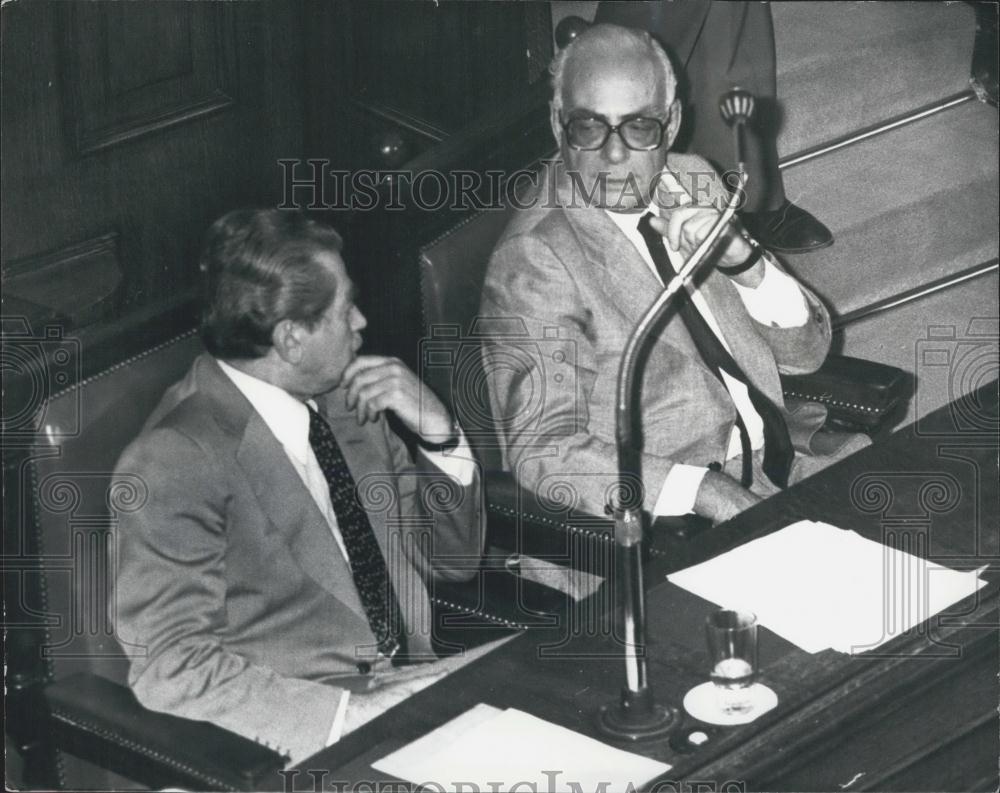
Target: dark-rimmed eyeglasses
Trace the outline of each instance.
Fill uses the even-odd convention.
[[[629,118],[616,125],[609,124],[605,119],[598,117],[575,117],[561,123],[570,147],[579,151],[592,151],[602,149],[613,133],[617,133],[629,149],[640,151],[654,150],[660,146],[669,121],[669,116],[663,121],[657,118],[640,116]]]

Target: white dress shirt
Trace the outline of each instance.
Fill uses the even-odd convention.
[[[808,305],[796,281],[777,268],[766,253],[764,260],[764,278],[756,288],[746,287],[732,281],[750,316],[758,322],[780,328],[802,327],[809,319]],[[677,463],[669,471],[654,508],[654,514],[667,516],[689,514],[693,509],[698,489],[707,470],[703,467]],[[722,371],[721,376],[746,427],[753,450],[762,449],[764,441],[763,421],[751,402],[746,384]],[[607,211],[607,215],[633,244],[657,279],[663,282],[637,226],[643,213],[626,214]],[[689,283],[686,288],[695,306],[710,328],[728,350],[729,346],[707,303],[696,288]],[[664,179],[672,195],[681,197],[679,204],[690,203],[690,198],[670,172],[664,172]],[[727,451],[727,459],[741,455],[742,451],[739,429],[734,426]],[[672,264],[677,271],[684,265],[684,259],[679,252],[672,250],[665,238],[665,248]],[[654,204],[649,211],[660,214]]]
[[[328,484],[309,441],[309,412],[306,404],[279,387],[243,372],[218,359],[221,369],[247,399],[282,446],[289,460],[322,513],[345,560],[350,561],[331,501]],[[466,438],[461,435],[458,447],[446,453],[421,450],[424,455],[444,473],[456,479],[463,486],[469,485],[474,478],[475,466]],[[338,741],[343,731],[350,691],[345,690],[338,705],[327,741],[327,746]],[[312,408],[317,406],[310,400]]]

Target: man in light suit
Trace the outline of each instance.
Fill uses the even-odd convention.
[[[475,573],[483,546],[478,476],[464,439],[446,409],[409,369],[395,359],[357,355],[365,325],[340,255],[340,238],[333,230],[289,212],[244,210],[227,214],[211,228],[201,262],[209,290],[202,331],[207,351],[166,395],[116,466],[118,474],[142,477],[150,490],[146,506],[122,520],[116,535],[117,573],[114,601],[119,639],[131,650],[129,682],[141,703],[152,709],[207,721],[277,748],[298,762],[429,680],[438,668],[431,645],[430,604],[425,582],[432,576],[464,580]],[[383,417],[390,410],[417,435],[422,448],[413,459]]]
[[[719,178],[703,158],[668,153],[681,121],[670,59],[648,33],[612,25],[594,25],[571,42],[554,60],[551,125],[562,159],[547,169],[533,205],[516,215],[495,249],[487,274],[481,307],[482,325],[494,329],[483,356],[505,461],[522,486],[589,512],[602,515],[617,481],[614,414],[618,368],[625,341],[667,280],[707,235],[724,194]],[[828,313],[817,298],[788,275],[770,254],[735,226],[719,245],[713,265],[651,345],[641,375],[643,506],[653,515],[699,514],[721,522],[830,462],[834,456],[864,444],[856,438],[837,451],[817,432],[825,411],[814,405],[790,416],[782,399],[778,372],[805,373],[819,368],[828,351],[831,334]]]

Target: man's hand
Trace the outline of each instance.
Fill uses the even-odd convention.
[[[664,237],[667,245],[687,260],[708,235],[721,213],[713,207],[686,205],[670,210],[667,218],[651,218],[651,226]],[[721,253],[716,263],[724,267],[735,267],[744,263],[754,250],[732,224],[721,236],[718,245]],[[748,271],[732,277],[735,282],[754,289],[764,278],[764,263],[762,259]]]
[[[359,423],[374,421],[383,410],[392,410],[409,429],[431,443],[444,442],[452,436],[452,416],[434,393],[402,362],[394,357],[358,356],[345,370],[341,386],[344,390],[346,407],[355,412]]]
[[[710,518],[715,524],[724,522],[763,500],[761,498],[740,485],[736,480],[723,473],[708,471],[704,476],[696,496],[694,507],[695,513]]]
[[[352,694],[349,700],[345,716],[343,734],[351,732],[392,707],[441,679],[454,670],[452,666],[438,663],[428,663],[409,667],[401,674],[390,674],[382,680],[369,692]]]

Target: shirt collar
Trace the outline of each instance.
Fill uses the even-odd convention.
[[[309,460],[309,412],[306,404],[279,387],[241,371],[221,360],[217,360],[220,368],[247,399],[277,439],[295,459],[304,464]]]
[[[637,240],[642,241],[641,235],[638,231],[638,223],[645,213],[649,213],[659,217],[663,216],[661,206],[653,199],[643,212],[627,213],[615,212],[605,209],[604,211],[620,230],[634,242]],[[660,187],[666,190],[670,198],[667,208],[691,203],[690,196],[673,173],[668,168],[664,168],[660,175]],[[643,244],[640,249],[646,249]]]
[[[616,213],[605,210],[608,216],[635,248],[645,263],[652,271],[659,281],[660,277],[652,259],[647,246],[638,227],[641,218],[648,213],[658,216],[660,215],[659,207],[653,202],[643,213]]]
[[[638,230],[638,225],[643,216],[647,214],[660,215],[659,206],[652,202],[643,212],[629,213],[614,212],[609,210],[604,210],[608,216],[617,227],[631,239],[636,238],[642,240],[641,235]]]

